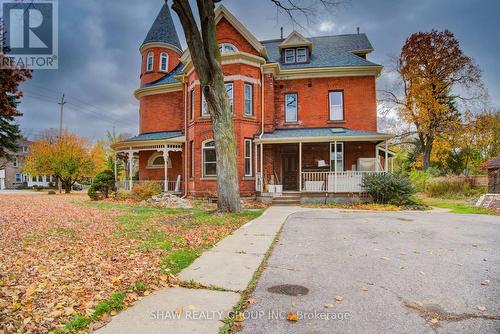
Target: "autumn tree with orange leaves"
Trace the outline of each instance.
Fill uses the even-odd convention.
[[[441,134],[451,130],[455,125],[461,121],[460,104],[472,102],[478,100],[484,96],[481,79],[480,71],[471,58],[465,55],[461,49],[458,41],[450,31],[446,30],[442,31],[432,30],[432,31],[415,33],[408,37],[397,60],[396,70],[401,80],[401,94],[394,92],[387,92],[388,100],[396,104],[401,117],[414,126],[416,136],[423,158],[424,171],[429,167],[434,143]]]
[[[26,163],[23,169],[24,172],[33,175],[54,175],[61,181],[66,193],[70,192],[72,187],[75,182],[80,181],[85,177],[89,177],[94,175],[96,166],[100,163],[101,158],[92,147],[88,140],[77,136],[73,134],[64,133],[57,141],[51,141],[44,138],[35,141],[30,148],[30,153],[26,160]]]

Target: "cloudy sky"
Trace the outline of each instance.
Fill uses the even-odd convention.
[[[95,140],[105,136],[106,131],[115,127],[118,132],[136,133],[138,129],[138,101],[132,96],[139,83],[140,56],[138,49],[162,5],[165,0],[59,0],[59,70],[35,70],[32,81],[22,85],[25,96],[20,107],[24,115],[20,120],[24,132],[31,138],[35,137],[41,130],[58,126],[59,108],[57,103],[64,91],[68,102],[65,107],[64,126],[71,131]],[[455,33],[465,53],[474,58],[483,72],[483,79],[489,91],[492,104],[500,109],[500,63],[498,59],[500,52],[500,36],[497,15],[500,10],[500,0],[475,1],[465,0],[354,0],[330,13],[323,13],[313,18],[313,23],[302,22],[303,28],[294,26],[287,17],[277,11],[270,0],[224,0],[223,4],[259,39],[279,38],[279,28],[283,26],[286,35],[295,29],[307,36],[354,33],[357,27],[368,35],[375,49],[368,59],[387,66],[390,55],[398,54],[407,36],[414,32],[446,28]],[[174,19],[183,47],[185,44],[179,21],[173,12]],[[388,83],[388,77],[385,73],[377,82],[381,88]]]

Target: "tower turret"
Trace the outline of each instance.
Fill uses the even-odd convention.
[[[178,35],[175,28],[167,1],[165,1],[140,48],[142,58],[141,75],[141,84],[152,82],[162,77],[173,69],[179,64],[182,51]]]

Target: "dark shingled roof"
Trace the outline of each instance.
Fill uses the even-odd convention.
[[[168,5],[166,0],[159,13],[149,31],[143,43],[144,44],[152,42],[161,42],[170,44],[176,47],[182,51],[180,43],[171,15]]]
[[[362,33],[358,34],[351,34],[316,37],[307,38],[312,42],[312,52],[310,62],[303,64],[287,64],[281,63],[279,45],[284,41],[280,39],[274,40],[260,41],[266,47],[269,59],[268,60],[269,63],[280,63],[280,67],[284,69],[315,68],[322,67],[338,67],[361,66],[374,66],[378,65],[352,53],[353,51],[368,50],[374,50],[366,35]]]
[[[132,142],[141,141],[158,140],[162,140],[180,137],[184,134],[180,131],[180,130],[178,131],[171,131],[157,132],[143,133],[133,137],[127,139],[121,142]]]
[[[313,137],[341,137],[364,136],[383,136],[388,134],[376,132],[363,131],[359,130],[354,130],[342,127],[321,127],[319,128],[300,128],[278,129],[270,133],[265,133],[262,135],[262,139],[273,139],[290,138]]]
[[[175,78],[178,75],[182,74],[182,70],[184,66],[181,62],[178,65],[167,74],[155,81],[148,83],[143,84],[141,87],[145,87],[156,86],[164,84],[169,84],[176,83],[180,82]]]
[[[500,168],[500,157],[496,157],[486,162],[486,168],[489,169],[495,169]]]

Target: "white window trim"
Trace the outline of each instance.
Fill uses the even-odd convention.
[[[207,106],[206,101],[204,94],[203,89],[201,89],[201,116],[204,117],[210,116]]]
[[[344,111],[345,113],[344,104],[344,92],[342,91],[330,91],[328,92],[329,106],[329,120],[332,121],[341,121],[345,120],[345,118]],[[341,104],[339,105],[333,105],[332,102],[332,93],[340,93],[341,95]],[[340,118],[334,118],[333,112],[333,108],[331,107],[341,107],[342,113],[342,117]]]
[[[164,72],[168,72],[168,67],[169,57],[167,53],[166,52],[162,52],[160,55],[159,70],[159,71]],[[165,68],[163,68],[163,59],[166,59],[165,64]]]
[[[152,72],[153,70],[154,56],[153,52],[149,52],[147,55],[146,64],[146,72]]]
[[[219,50],[221,54],[230,54],[237,53],[238,51],[237,47],[234,45],[230,43],[220,43],[219,46]],[[230,52],[225,52],[225,47],[228,47],[234,49]]]
[[[249,83],[244,83],[244,115],[247,116],[253,116],[254,114],[253,106],[254,100],[253,92],[254,94],[253,84]],[[250,105],[250,111],[251,112],[247,113],[246,106],[247,99],[246,92],[246,88],[249,87],[250,87],[250,91],[249,89],[250,95],[250,99],[249,97]]]
[[[195,110],[195,90],[193,86],[193,90],[192,88],[189,93],[190,103],[190,120],[194,120]]]
[[[301,47],[296,49],[296,62],[299,63],[306,63],[308,60],[307,48],[303,47]],[[299,61],[299,50],[304,50],[304,61]]]
[[[250,139],[245,139],[244,142],[244,176],[249,177],[253,176],[253,141]],[[249,160],[250,168],[250,172],[248,173],[246,173],[246,161]],[[251,143],[250,144],[249,148],[249,152],[247,152],[247,142]],[[247,156],[247,153],[249,153],[249,156]]]
[[[228,94],[228,100],[229,98],[231,112],[234,113],[234,83],[232,82],[228,82],[224,84],[226,89],[226,93],[227,95],[227,90],[226,86],[230,85],[231,87],[231,96],[230,98]]]
[[[204,153],[206,149],[214,149],[215,151],[215,146],[213,147],[205,147],[206,144],[210,142],[214,141],[214,139],[208,139],[202,142],[201,151],[202,171],[202,176],[205,178],[212,178],[217,176],[217,172],[216,174],[208,174],[208,176],[205,172],[205,165],[206,163]],[[207,162],[209,163],[213,163],[215,162]],[[215,161],[216,166],[217,164],[217,162]]]
[[[288,64],[296,63],[296,49],[294,48],[288,48],[284,50],[284,61],[287,65]],[[287,61],[287,51],[292,51],[293,53],[293,61]]]
[[[344,171],[345,159],[345,153],[344,146],[344,142],[337,142],[337,145],[341,145],[341,151],[342,155],[341,159],[338,159],[337,157],[337,164],[340,160],[342,163],[342,170],[337,170],[337,172],[341,172]],[[329,154],[330,162],[329,160],[330,166],[330,171],[335,171],[334,160],[334,156],[332,160],[332,155],[335,155],[334,154],[334,150],[332,148],[335,144],[334,142],[330,142],[330,149]]]
[[[190,164],[191,164],[189,172],[190,173],[189,178],[195,179],[194,178],[195,172],[194,167],[195,169],[195,157],[194,140],[192,141],[190,141]]]
[[[285,117],[285,122],[287,123],[291,123],[298,122],[298,94],[296,93],[285,93],[284,99]],[[287,108],[288,108],[287,101],[287,96],[290,95],[295,95],[296,99],[295,115],[295,119],[288,119],[288,115]]]
[[[163,152],[156,152],[152,154],[151,155],[148,159],[148,160],[146,168],[151,169],[157,169],[164,168],[164,164],[159,165],[155,165],[153,164],[154,160],[158,158],[159,157],[163,157]],[[167,168],[172,168],[172,164],[171,159],[169,156],[167,164]]]

